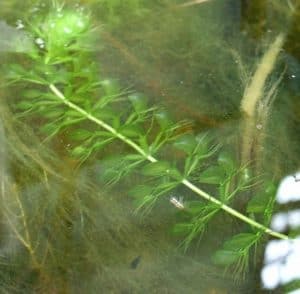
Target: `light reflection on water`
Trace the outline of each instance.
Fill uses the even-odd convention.
[[[300,237],[295,236],[295,239],[289,240],[272,240],[267,243],[265,251],[264,261],[264,265],[262,269],[261,276],[264,288],[271,290],[290,283],[300,280],[300,272],[298,269],[300,262]],[[292,175],[286,176],[281,182],[277,191],[276,200],[279,204],[285,204],[299,202],[300,200],[300,185],[298,180],[300,173],[298,172]],[[271,224],[271,228],[279,232],[295,231],[299,231],[300,227],[300,209],[296,209],[290,208],[289,211],[277,213],[272,217]],[[292,292],[288,291],[290,293],[294,293]]]

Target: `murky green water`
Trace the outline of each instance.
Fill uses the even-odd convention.
[[[179,248],[183,237],[172,234],[172,228],[182,217],[182,212],[169,202],[172,196],[193,200],[193,193],[180,186],[160,200],[150,214],[144,215],[135,212],[136,207],[128,191],[142,180],[138,172],[109,189],[101,179],[107,156],[114,157],[129,149],[120,144],[95,153],[82,163],[70,155],[70,149],[76,146],[77,141],[69,138],[67,129],[52,138],[41,134],[44,118],[19,115],[14,105],[23,99],[23,89],[30,89],[30,84],[1,87],[0,146],[1,215],[0,238],[0,281],[1,293],[237,293],[265,293],[260,286],[260,270],[263,260],[263,243],[255,254],[251,251],[248,270],[240,274],[235,266],[227,269],[212,262],[212,256],[232,235],[249,230],[243,223],[220,212],[209,224],[206,230],[192,242],[187,252]],[[257,184],[261,184],[269,175],[276,185],[283,176],[299,169],[300,149],[299,145],[300,107],[299,5],[294,1],[239,1],[233,0],[215,1],[180,1],[132,0],[128,1],[98,0],[64,1],[71,7],[83,6],[90,10],[94,26],[102,28],[94,32],[95,46],[94,62],[101,72],[101,79],[110,78],[117,80],[121,88],[133,89],[148,96],[151,106],[163,106],[176,121],[184,119],[192,121],[177,131],[195,133],[208,132],[218,144],[223,145],[242,162],[243,158],[243,143],[246,136],[245,118],[241,110],[241,102],[264,53],[281,32],[285,35],[284,45],[264,86],[264,96],[271,96],[265,106],[260,100],[257,107],[262,110],[253,117],[254,124],[250,151],[244,156],[250,161]],[[37,12],[34,1],[21,1],[2,1],[0,5],[0,35],[2,44],[0,49],[2,85],[7,74],[7,64],[18,63],[26,65],[27,59],[10,44],[20,30],[12,30],[17,21]],[[234,203],[236,209],[245,213],[248,200],[255,194],[255,187]],[[173,156],[182,160],[182,153],[170,154],[167,149],[162,155],[165,161]],[[214,192],[210,186],[204,185],[209,193]],[[86,127],[84,121],[78,128]]]

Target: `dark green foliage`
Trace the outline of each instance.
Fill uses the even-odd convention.
[[[250,251],[252,247],[256,245],[261,237],[261,233],[242,233],[234,236],[229,240],[225,242],[222,249],[217,251],[214,256],[213,259],[216,264],[224,265],[225,266],[236,265],[236,273],[242,272],[242,273],[246,271],[248,267]]]
[[[247,211],[248,213],[252,213],[256,215],[260,215],[262,217],[262,221],[267,225],[270,221],[273,214],[275,202],[276,187],[273,182],[269,181],[269,182],[264,183],[262,189],[255,195],[253,197],[248,203],[247,207]]]

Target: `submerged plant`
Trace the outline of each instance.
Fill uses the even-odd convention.
[[[224,248],[216,253],[214,258],[217,263],[228,265],[236,263],[246,267],[251,248],[255,247],[265,234],[282,239],[289,239],[286,235],[274,231],[268,228],[274,205],[274,191],[272,182],[266,182],[256,195],[248,202],[246,212],[242,213],[233,208],[240,196],[259,184],[259,178],[251,176],[251,170],[248,163],[239,164],[227,147],[220,146],[214,138],[208,134],[195,134],[186,131],[188,122],[173,123],[167,112],[163,109],[148,105],[147,99],[144,95],[119,87],[115,81],[99,78],[98,64],[93,60],[93,33],[96,29],[92,24],[90,15],[80,8],[74,10],[57,6],[25,22],[25,26],[30,32],[34,46],[26,54],[24,61],[9,65],[6,74],[7,81],[15,86],[19,85],[21,93],[17,100],[11,106],[18,116],[40,121],[42,125],[35,131],[48,140],[59,134],[73,139],[68,147],[72,156],[76,157],[81,164],[92,156],[105,157],[100,160],[100,176],[108,184],[112,184],[134,173],[132,180],[134,186],[128,193],[134,198],[138,211],[147,212],[164,196],[169,197],[178,186],[182,185],[194,194],[183,203],[174,198],[183,219],[175,226],[174,231],[184,235],[183,245],[186,250],[193,240],[201,235],[212,218],[221,212],[230,215],[248,225],[244,232],[236,235],[224,244]],[[28,239],[24,239],[23,244],[31,253]],[[120,151],[119,142],[124,144],[124,151]],[[210,193],[197,186],[202,184]],[[114,147],[107,148],[109,144]]]
[[[135,17],[143,16],[147,11],[146,5],[147,1],[141,0],[129,0],[125,2],[121,0],[93,0],[89,2],[96,7],[100,9],[100,13],[102,21],[106,26],[111,27],[117,27],[121,25],[126,21],[130,20]]]
[[[266,81],[276,63],[277,57],[284,42],[284,35],[279,35],[265,54],[257,68],[257,69],[245,91],[242,99],[240,108],[244,115],[245,115],[243,133],[242,152],[241,156],[242,158],[242,162],[247,162],[251,156],[251,152],[253,148],[253,143],[255,135],[255,130],[259,125],[259,129],[264,129],[266,124],[267,116],[275,96],[277,87],[282,78],[282,75],[280,78],[271,88],[268,93],[265,93]]]

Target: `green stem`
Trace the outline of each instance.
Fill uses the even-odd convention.
[[[289,239],[289,237],[283,234],[274,231],[255,221],[247,217],[239,212],[224,204],[222,202],[215,198],[211,196],[193,184],[189,181],[183,178],[182,183],[182,184],[189,188],[191,190],[195,192],[195,193],[211,202],[216,204],[220,206],[220,208],[239,219],[258,229],[263,231],[263,232],[280,239]]]
[[[157,162],[158,160],[144,151],[143,149],[134,142],[125,136],[120,133],[115,129],[101,120],[95,117],[67,99],[59,89],[55,85],[51,84],[49,86],[51,91],[66,105],[81,114],[88,119],[93,122],[105,129],[124,142],[129,145],[134,149],[146,159],[151,162]],[[220,206],[221,209],[225,211],[231,215],[256,228],[262,231],[267,234],[280,239],[289,239],[289,237],[283,234],[276,232],[253,220],[249,218],[228,206],[224,204],[220,201],[202,190],[196,186],[186,179],[182,179],[181,183],[194,192],[198,195],[207,200]]]

